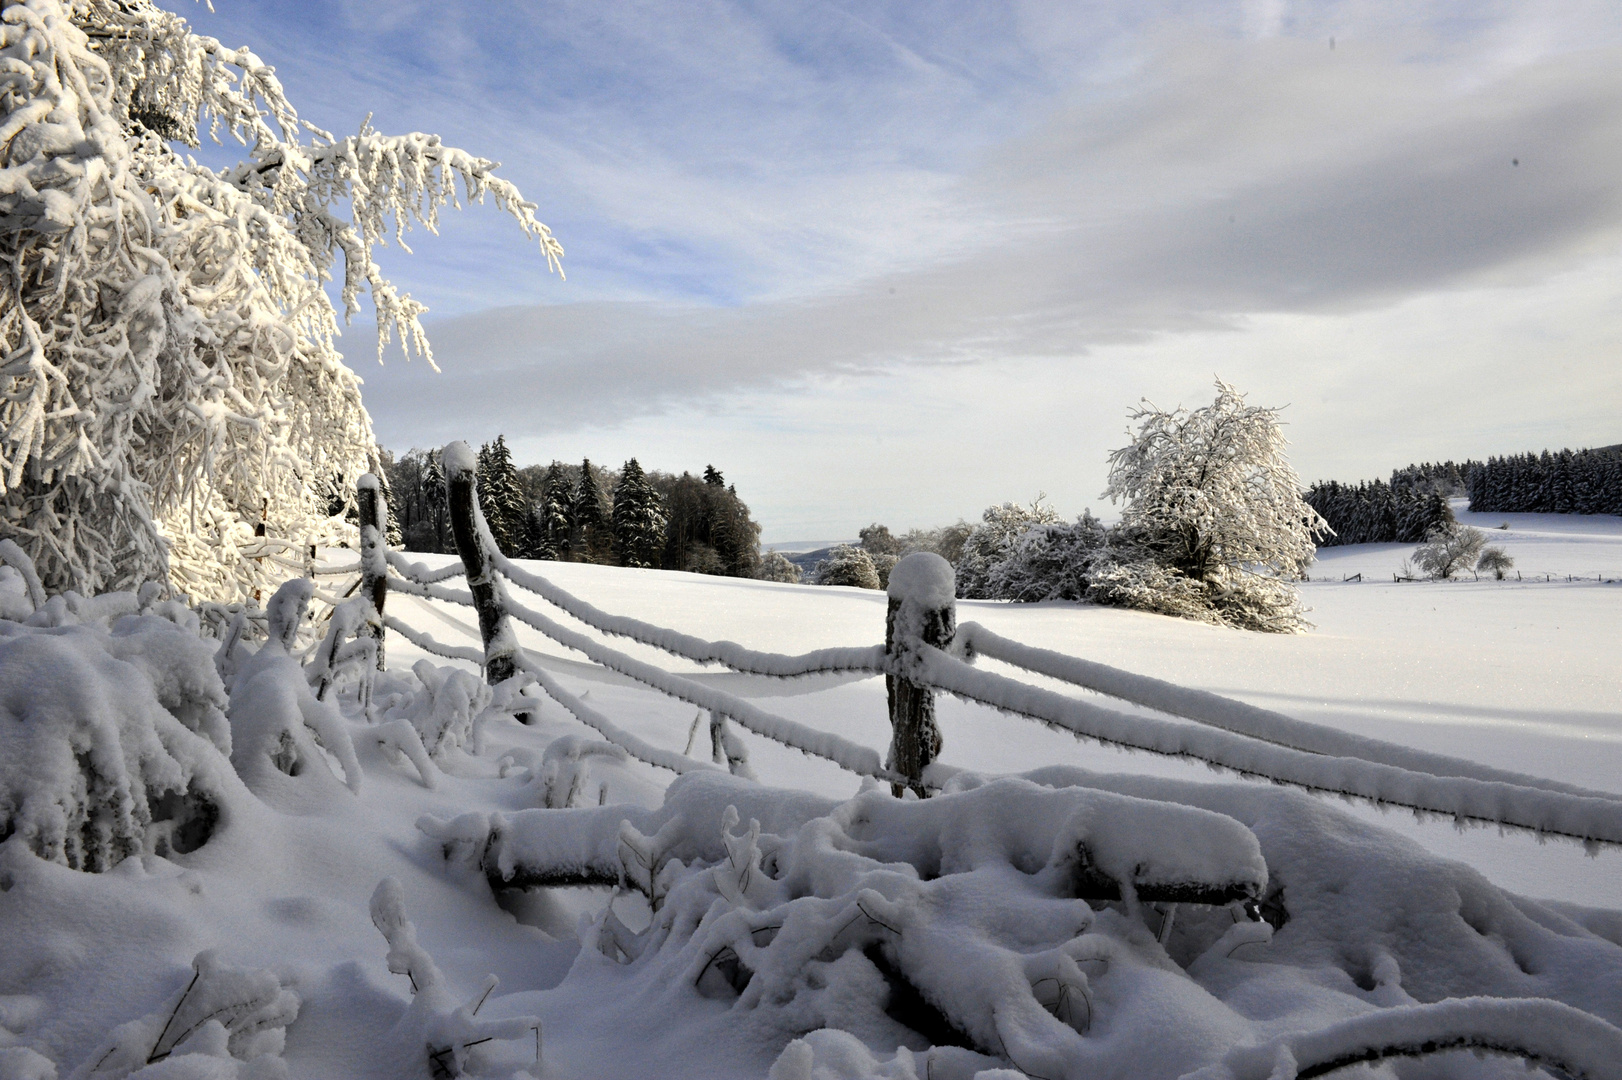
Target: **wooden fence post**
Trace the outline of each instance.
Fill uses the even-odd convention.
[[[367,621],[359,630],[359,635],[374,638],[376,642],[376,668],[381,671],[385,668],[383,615],[387,592],[386,531],[387,509],[378,478],[370,472],[357,479],[357,500],[361,539],[360,553],[361,575],[360,593],[370,600],[375,618]]]
[[[942,739],[935,721],[934,692],[921,678],[923,644],[946,650],[955,635],[955,575],[950,563],[935,553],[921,552],[906,556],[894,565],[889,577],[885,650],[893,672],[886,675],[886,688],[893,735],[886,766],[906,778],[906,783],[892,783],[893,793],[898,797],[909,787],[920,797],[928,797],[922,779],[923,770],[939,755]],[[920,673],[920,679],[907,678],[908,673]]]
[[[497,600],[494,584],[494,567],[482,542],[483,520],[477,504],[475,484],[476,460],[467,443],[458,441],[447,445],[442,452],[442,467],[445,475],[447,503],[454,541],[464,567],[477,614],[485,653],[485,671],[488,684],[499,684],[516,673],[516,640],[509,625],[507,616]]]

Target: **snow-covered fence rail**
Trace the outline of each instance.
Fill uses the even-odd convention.
[[[1276,745],[1317,754],[1359,759],[1439,776],[1461,777],[1621,801],[1621,796],[1476,763],[1315,724],[1229,698],[1014,641],[971,621],[958,628],[956,642],[963,656],[987,658],[1155,710]]]
[[[515,619],[609,670],[711,713],[722,730],[729,719],[751,732],[855,771],[927,794],[941,738],[933,720],[933,694],[939,690],[1105,743],[1191,760],[1278,783],[1432,814],[1605,844],[1622,844],[1622,797],[1338,731],[1234,700],[1012,641],[974,622],[956,628],[951,568],[937,557],[910,556],[893,570],[884,646],[826,649],[795,656],[758,651],[730,641],[711,641],[601,610],[500,554],[478,512],[471,454],[463,443],[446,449],[447,486],[462,565],[433,571],[396,553],[388,556],[390,586],[424,598],[473,607],[478,611],[485,652],[444,646],[391,618],[383,621],[432,653],[482,663],[492,684],[524,670],[574,716],[641,760],[680,772],[707,766],[695,759],[646,744],[570,695],[515,642],[508,620]],[[600,634],[623,637],[697,663],[718,663],[738,672],[779,677],[863,671],[886,676],[893,737],[888,755],[765,711],[747,700],[633,657],[512,599],[506,582],[531,592]],[[1157,715],[1124,713],[970,665],[977,655],[1152,709]],[[468,592],[441,584],[459,575],[469,579]]]

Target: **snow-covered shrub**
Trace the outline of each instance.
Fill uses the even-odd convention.
[[[337,475],[352,479],[374,463],[377,452],[357,381],[334,347],[338,316],[324,288],[343,259],[341,294],[347,320],[368,291],[379,315],[379,351],[394,332],[426,358],[420,303],[394,290],[373,259],[373,249],[414,222],[433,229],[441,206],[457,200],[456,184],[474,202],[492,194],[554,266],[562,251],[514,187],[493,175],[494,164],[443,145],[432,135],[383,136],[368,128],[341,139],[301,122],[270,68],[251,52],[192,33],[184,20],[146,0],[23,0],[6,3],[0,21],[0,128],[5,134],[0,161],[0,344],[7,386],[0,412],[0,530],[32,554],[48,587],[92,593],[168,576],[195,599],[238,600],[270,569],[239,555],[264,514],[270,537],[306,542],[333,530],[321,489]],[[174,151],[171,140],[195,146],[204,130],[232,135],[248,148],[241,164],[217,172]]]
[[[780,552],[773,550],[762,555],[760,567],[756,575],[760,580],[788,583],[800,583],[802,579],[800,568]]]
[[[268,603],[269,638],[237,671],[229,697],[228,716],[232,733],[231,763],[249,788],[263,797],[288,788],[287,778],[301,778],[301,784],[321,788],[335,783],[322,751],[332,754],[339,763],[349,790],[359,792],[362,776],[346,723],[333,703],[315,698],[304,669],[289,652],[315,587],[307,578],[286,581]]]
[[[860,548],[842,544],[833,548],[828,557],[817,564],[815,572],[816,584],[831,586],[845,586],[869,589],[880,589],[880,580],[872,559],[868,553]]]
[[[983,589],[989,598],[1028,602],[1084,599],[1089,588],[1091,567],[1107,540],[1106,530],[1089,512],[1085,511],[1073,525],[1036,525],[1016,539],[1002,560],[992,564]]]
[[[975,526],[964,541],[959,558],[955,562],[958,596],[967,599],[994,599],[990,584],[992,571],[1008,558],[1016,542],[1034,527],[1062,524],[1062,520],[1051,507],[1044,506],[1040,495],[1028,508],[1011,502],[987,508],[983,513],[981,523]]]
[[[998,1067],[1057,1080],[1116,1078],[1284,1078],[1339,1059],[1336,1054],[1425,1055],[1455,1049],[1523,1055],[1574,1076],[1607,1076],[1622,1045],[1621,950],[1611,916],[1506,894],[1475,871],[1304,793],[1266,784],[1205,783],[1050,767],[1017,779],[938,774],[944,793],[926,801],[898,800],[875,788],[842,803],[699,771],[678,778],[657,811],[624,806],[482,815],[419,824],[450,856],[478,863],[497,887],[618,882],[643,894],[653,912],[647,929],[635,931],[610,908],[600,915],[569,978],[614,989],[629,1010],[690,1016],[699,996],[727,1005],[713,1029],[740,1044],[783,1047],[771,1075],[780,1079],[969,1077]],[[1521,1064],[1449,1054],[1395,1075],[1503,1080],[1526,1075]]]
[[[532,676],[520,675],[493,688],[474,674],[453,667],[437,665],[422,659],[411,667],[417,685],[408,692],[392,694],[380,709],[386,720],[403,719],[412,725],[429,755],[443,761],[459,750],[481,754],[484,724],[495,718],[535,709],[535,702],[521,697],[518,690],[534,681]]]
[[[1433,529],[1424,542],[1415,549],[1412,558],[1417,569],[1433,578],[1447,580],[1459,572],[1473,567],[1482,554],[1486,541],[1485,533],[1474,526],[1454,525]]]
[[[516,1068],[494,1073],[479,1069],[479,1075],[507,1077],[511,1080],[532,1080],[541,1073],[541,1024],[535,1016],[484,1019],[476,1015],[499,984],[496,976],[490,975],[470,1000],[459,1005],[430,954],[417,942],[415,928],[406,915],[402,888],[394,878],[385,878],[378,886],[370,903],[371,919],[388,944],[387,965],[390,972],[407,976],[413,997],[389,1034],[396,1059],[387,1063],[389,1076],[462,1077],[482,1045],[492,1042],[524,1039],[534,1035],[533,1069]]]
[[[599,804],[602,800],[602,791],[592,787],[589,763],[593,757],[624,764],[628,759],[628,753],[618,745],[575,734],[566,734],[551,741],[544,752],[539,768],[530,771],[528,785],[534,789],[539,806],[556,809]]]
[[[1314,536],[1326,527],[1320,515],[1302,499],[1300,482],[1284,456],[1285,441],[1276,409],[1246,405],[1243,395],[1218,379],[1216,400],[1208,407],[1167,411],[1146,403],[1130,415],[1139,424],[1129,445],[1111,453],[1107,497],[1125,502],[1120,533],[1134,551],[1114,561],[1128,567],[1147,561],[1168,573],[1126,571],[1132,586],[1105,590],[1125,601],[1150,598],[1163,583],[1177,594],[1148,609],[1181,608],[1202,593],[1209,599],[1206,618],[1254,629],[1285,632],[1305,627],[1294,588],[1288,582],[1300,576],[1315,556]]]
[[[301,1000],[270,971],[235,970],[220,963],[213,951],[205,951],[194,958],[192,979],[159,1009],[114,1029],[106,1043],[94,1050],[69,1080],[138,1080],[145,1077],[186,1077],[255,1080],[274,1080],[288,1075],[282,1058],[286,1028],[298,1016]]]
[[[1483,572],[1492,573],[1497,580],[1503,580],[1506,571],[1513,568],[1514,560],[1503,548],[1495,546],[1488,546],[1482,550],[1476,562],[1475,569],[1478,573]]]
[[[0,621],[0,838],[16,834],[40,857],[80,870],[105,871],[132,853],[187,853],[204,843],[218,825],[227,804],[222,775],[231,741],[220,708],[226,701],[208,649],[192,634],[156,616],[129,615],[116,620],[111,631],[93,624],[34,627]]]

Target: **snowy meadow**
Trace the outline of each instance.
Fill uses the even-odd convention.
[[[266,644],[202,638],[181,611],[141,597],[57,598],[2,630],[7,715],[84,729],[82,758],[30,779],[7,775],[8,790],[70,790],[91,809],[28,800],[0,855],[4,1076],[725,1076],[729,1077],[1254,1076],[1519,1076],[1530,1059],[1554,1076],[1613,1076],[1622,1010],[1622,871],[1616,843],[1586,843],[1214,774],[1200,761],[1122,749],[949,694],[938,701],[942,748],[924,801],[840,767],[873,768],[890,737],[883,676],[856,670],[783,679],[751,672],[769,656],[870,657],[887,617],[883,593],[576,564],[506,563],[513,581],[542,582],[587,620],[623,619],[613,637],[515,587],[515,603],[548,610],[558,633],[513,629],[534,698],[492,690],[477,677],[480,633],[473,609],[428,596],[460,568],[454,557],[393,556],[385,672],[344,664],[326,701],[316,701],[325,654],[293,611],[313,588],[298,580],[270,605]],[[1385,582],[1405,552],[1374,546],[1327,550],[1302,593],[1316,631],[1271,636],[1091,605],[958,601],[959,633],[1013,641],[1210,693],[1342,733],[1556,782],[1603,823],[1622,799],[1622,736],[1611,628],[1619,585],[1588,582]],[[1550,574],[1622,564],[1622,521],[1510,515],[1503,541]],[[649,686],[640,663],[775,719],[790,742],[834,738],[809,755]],[[1150,723],[1211,729],[984,656],[972,668]],[[122,782],[145,810],[122,835],[97,784]],[[740,671],[682,660],[700,639]],[[6,571],[8,613],[30,605],[22,574]],[[580,645],[640,674],[636,680],[586,659]],[[188,798],[139,798],[141,787],[181,786]],[[649,626],[689,636],[649,645]],[[41,848],[54,820],[62,848]]]

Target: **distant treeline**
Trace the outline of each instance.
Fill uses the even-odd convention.
[[[616,471],[602,469],[589,461],[516,467],[502,436],[478,452],[477,486],[481,510],[500,549],[510,557],[671,569],[750,578],[760,571],[759,526],[720,470],[707,465],[701,477],[644,471],[634,457]],[[406,549],[424,552],[454,552],[445,502],[445,482],[438,451],[412,450],[397,459],[384,453],[390,506]]]
[[[1464,480],[1472,511],[1500,513],[1519,512],[1590,514],[1622,514],[1622,445],[1595,449],[1548,451],[1490,458],[1484,463],[1472,462]]]
[[[1455,522],[1447,498],[1469,495],[1471,512],[1512,513],[1622,514],[1622,445],[1602,448],[1521,454],[1476,461],[1413,464],[1393,471],[1389,484],[1379,480],[1351,485],[1332,481],[1314,483],[1303,498],[1324,517],[1336,534],[1319,540],[1319,546],[1382,542],[1421,543],[1434,528]]]
[[[1334,481],[1313,484],[1303,497],[1327,522],[1334,533],[1317,539],[1318,547],[1385,542],[1420,543],[1436,527],[1445,527],[1455,520],[1445,495],[1435,490],[1424,492],[1408,487],[1400,487],[1376,480],[1355,485],[1343,485]]]

